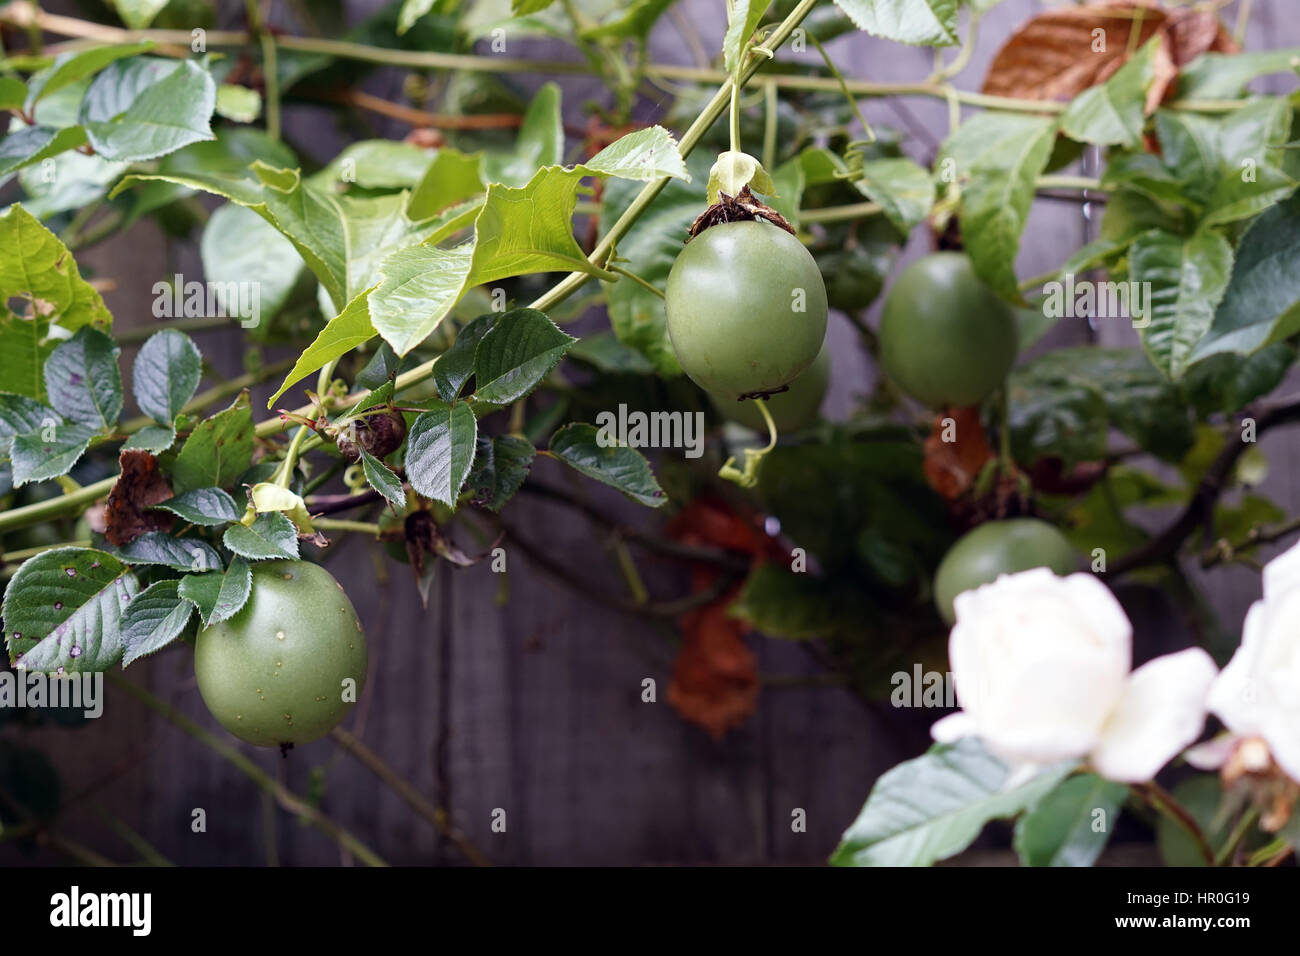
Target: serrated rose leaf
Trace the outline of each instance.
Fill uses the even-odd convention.
[[[44,552],[22,564],[7,586],[3,606],[7,645],[11,660],[19,667],[49,673],[77,673],[103,671],[117,661],[122,653],[121,614],[138,591],[138,582],[133,572],[113,555],[93,549],[65,548]]]

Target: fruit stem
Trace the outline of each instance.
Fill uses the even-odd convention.
[[[730,131],[730,149],[734,152],[741,152],[739,93],[739,85],[733,77],[730,86],[729,127]]]
[[[777,427],[767,406],[767,399],[754,399],[768,427],[769,443],[761,449],[743,449],[745,461],[743,470],[735,467],[735,456],[730,457],[717,474],[722,478],[745,488],[755,487],[758,480],[758,468],[764,457],[774,449],[778,436]]]
[[[612,272],[632,280],[646,289],[662,300],[665,298],[665,293],[647,280],[640,276],[628,270],[622,268],[616,265],[611,264],[607,268]]]

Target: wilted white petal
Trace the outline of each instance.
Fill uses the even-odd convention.
[[[1206,695],[1218,672],[1214,662],[1205,651],[1195,648],[1154,659],[1133,672],[1118,707],[1104,727],[1100,741],[1092,754],[1092,764],[1102,777],[1121,782],[1139,782],[1149,780],[1175,755],[1198,737],[1204,727]]]

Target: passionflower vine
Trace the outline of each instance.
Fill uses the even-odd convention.
[[[956,620],[949,642],[950,663],[960,710],[933,725],[932,736],[941,743],[975,735],[994,754],[1021,771],[1067,759],[1085,759],[1102,776],[1122,783],[1150,780],[1163,765],[1200,735],[1205,721],[1205,698],[1218,670],[1204,650],[1192,649],[1160,657],[1131,672],[1132,625],[1109,589],[1089,573],[1058,577],[1045,567],[1011,575],[958,595],[954,603]]]
[[[1194,750],[1188,757],[1196,765],[1205,769],[1221,767],[1248,742],[1252,745],[1242,752],[1249,769],[1268,762],[1257,743],[1262,740],[1276,765],[1294,781],[1300,782],[1300,544],[1269,562],[1263,572],[1263,595],[1247,612],[1241,645],[1210,690],[1207,706],[1225,725],[1230,733]]]

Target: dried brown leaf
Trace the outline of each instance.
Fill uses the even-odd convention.
[[[148,509],[174,496],[173,491],[166,477],[160,470],[155,456],[144,450],[123,450],[119,459],[121,473],[109,494],[105,512],[105,536],[110,543],[117,546],[126,545],[140,535],[152,531],[168,531],[173,526],[174,516],[168,512]]]
[[[1106,81],[1125,63],[1130,55],[1158,34],[1162,37],[1147,107],[1152,112],[1173,90],[1180,68],[1206,51],[1235,52],[1236,46],[1212,12],[1183,9],[1165,9],[1153,0],[1111,0],[1107,2],[1051,9],[1035,17],[1014,33],[994,58],[982,90],[987,94],[1025,99],[1068,101],[1090,87]]]

